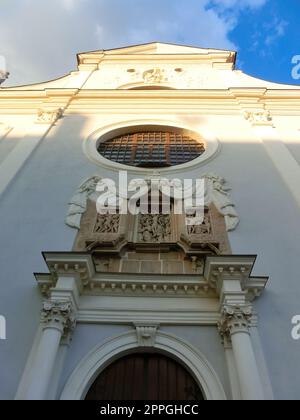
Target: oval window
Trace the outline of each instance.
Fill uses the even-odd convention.
[[[189,162],[201,156],[205,151],[205,145],[191,136],[173,131],[153,131],[144,131],[125,134],[106,140],[98,145],[98,152],[105,158],[114,162],[130,166],[141,167],[145,168],[150,167],[157,168],[175,166]]]

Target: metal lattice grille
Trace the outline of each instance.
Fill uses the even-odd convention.
[[[152,131],[150,132],[144,132],[132,133],[114,138],[101,143],[98,148],[99,153],[105,158],[115,162],[127,165],[141,167],[164,167],[173,166],[185,163],[195,159],[205,152],[204,144],[199,142],[187,135],[173,132],[168,132]]]

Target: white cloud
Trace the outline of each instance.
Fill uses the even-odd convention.
[[[269,0],[212,0],[212,3],[224,9],[233,8],[238,9],[242,9],[246,8],[255,9],[264,6],[267,2]]]
[[[76,5],[76,0],[62,0],[62,4],[65,9],[68,10],[72,10]]]
[[[266,29],[268,33],[268,35],[265,40],[265,42],[266,46],[270,46],[285,34],[286,28],[288,26],[288,22],[277,17],[275,17],[271,24],[266,26]]]
[[[236,45],[231,42],[229,34],[236,24],[239,11],[245,8],[262,6],[267,0],[121,0],[11,0],[2,5],[0,20],[0,55],[5,56],[11,76],[8,84],[22,84],[36,82],[58,77],[76,68],[75,55],[79,52],[100,49],[105,49],[127,45],[155,41],[189,44],[206,47],[235,49]]]
[[[64,8],[68,11],[71,11],[75,9],[76,8],[81,6],[81,3],[85,2],[87,0],[61,0],[61,3],[63,7]]]

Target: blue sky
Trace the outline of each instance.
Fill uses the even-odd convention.
[[[293,56],[300,55],[300,0],[104,0],[0,0],[0,57],[0,65],[5,61],[11,75],[7,85],[34,83],[59,77],[76,68],[76,53],[84,51],[114,48],[127,45],[156,41],[176,43],[215,48],[233,49],[238,51],[238,67],[247,73],[260,78],[284,83],[299,84],[300,80],[293,80],[291,76],[292,66],[291,61]]]
[[[254,12],[245,11],[241,13],[238,24],[234,30],[229,34],[229,38],[238,46],[239,54],[238,66],[244,71],[260,78],[285,83],[300,84],[300,80],[293,80],[291,76],[291,58],[295,55],[300,55],[300,0],[272,0],[267,2],[264,6]]]

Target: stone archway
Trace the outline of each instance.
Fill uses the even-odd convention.
[[[93,349],[79,364],[70,377],[66,384],[61,396],[61,400],[83,400],[87,395],[91,387],[97,378],[110,364],[124,356],[134,352],[138,352],[145,349],[141,348],[137,339],[137,335],[135,331],[129,331],[129,332],[110,339]],[[188,371],[192,373],[197,384],[202,390],[205,400],[226,400],[227,398],[222,385],[216,373],[204,356],[198,350],[188,343],[176,336],[158,331],[154,345],[151,351],[160,352],[179,361]]]

